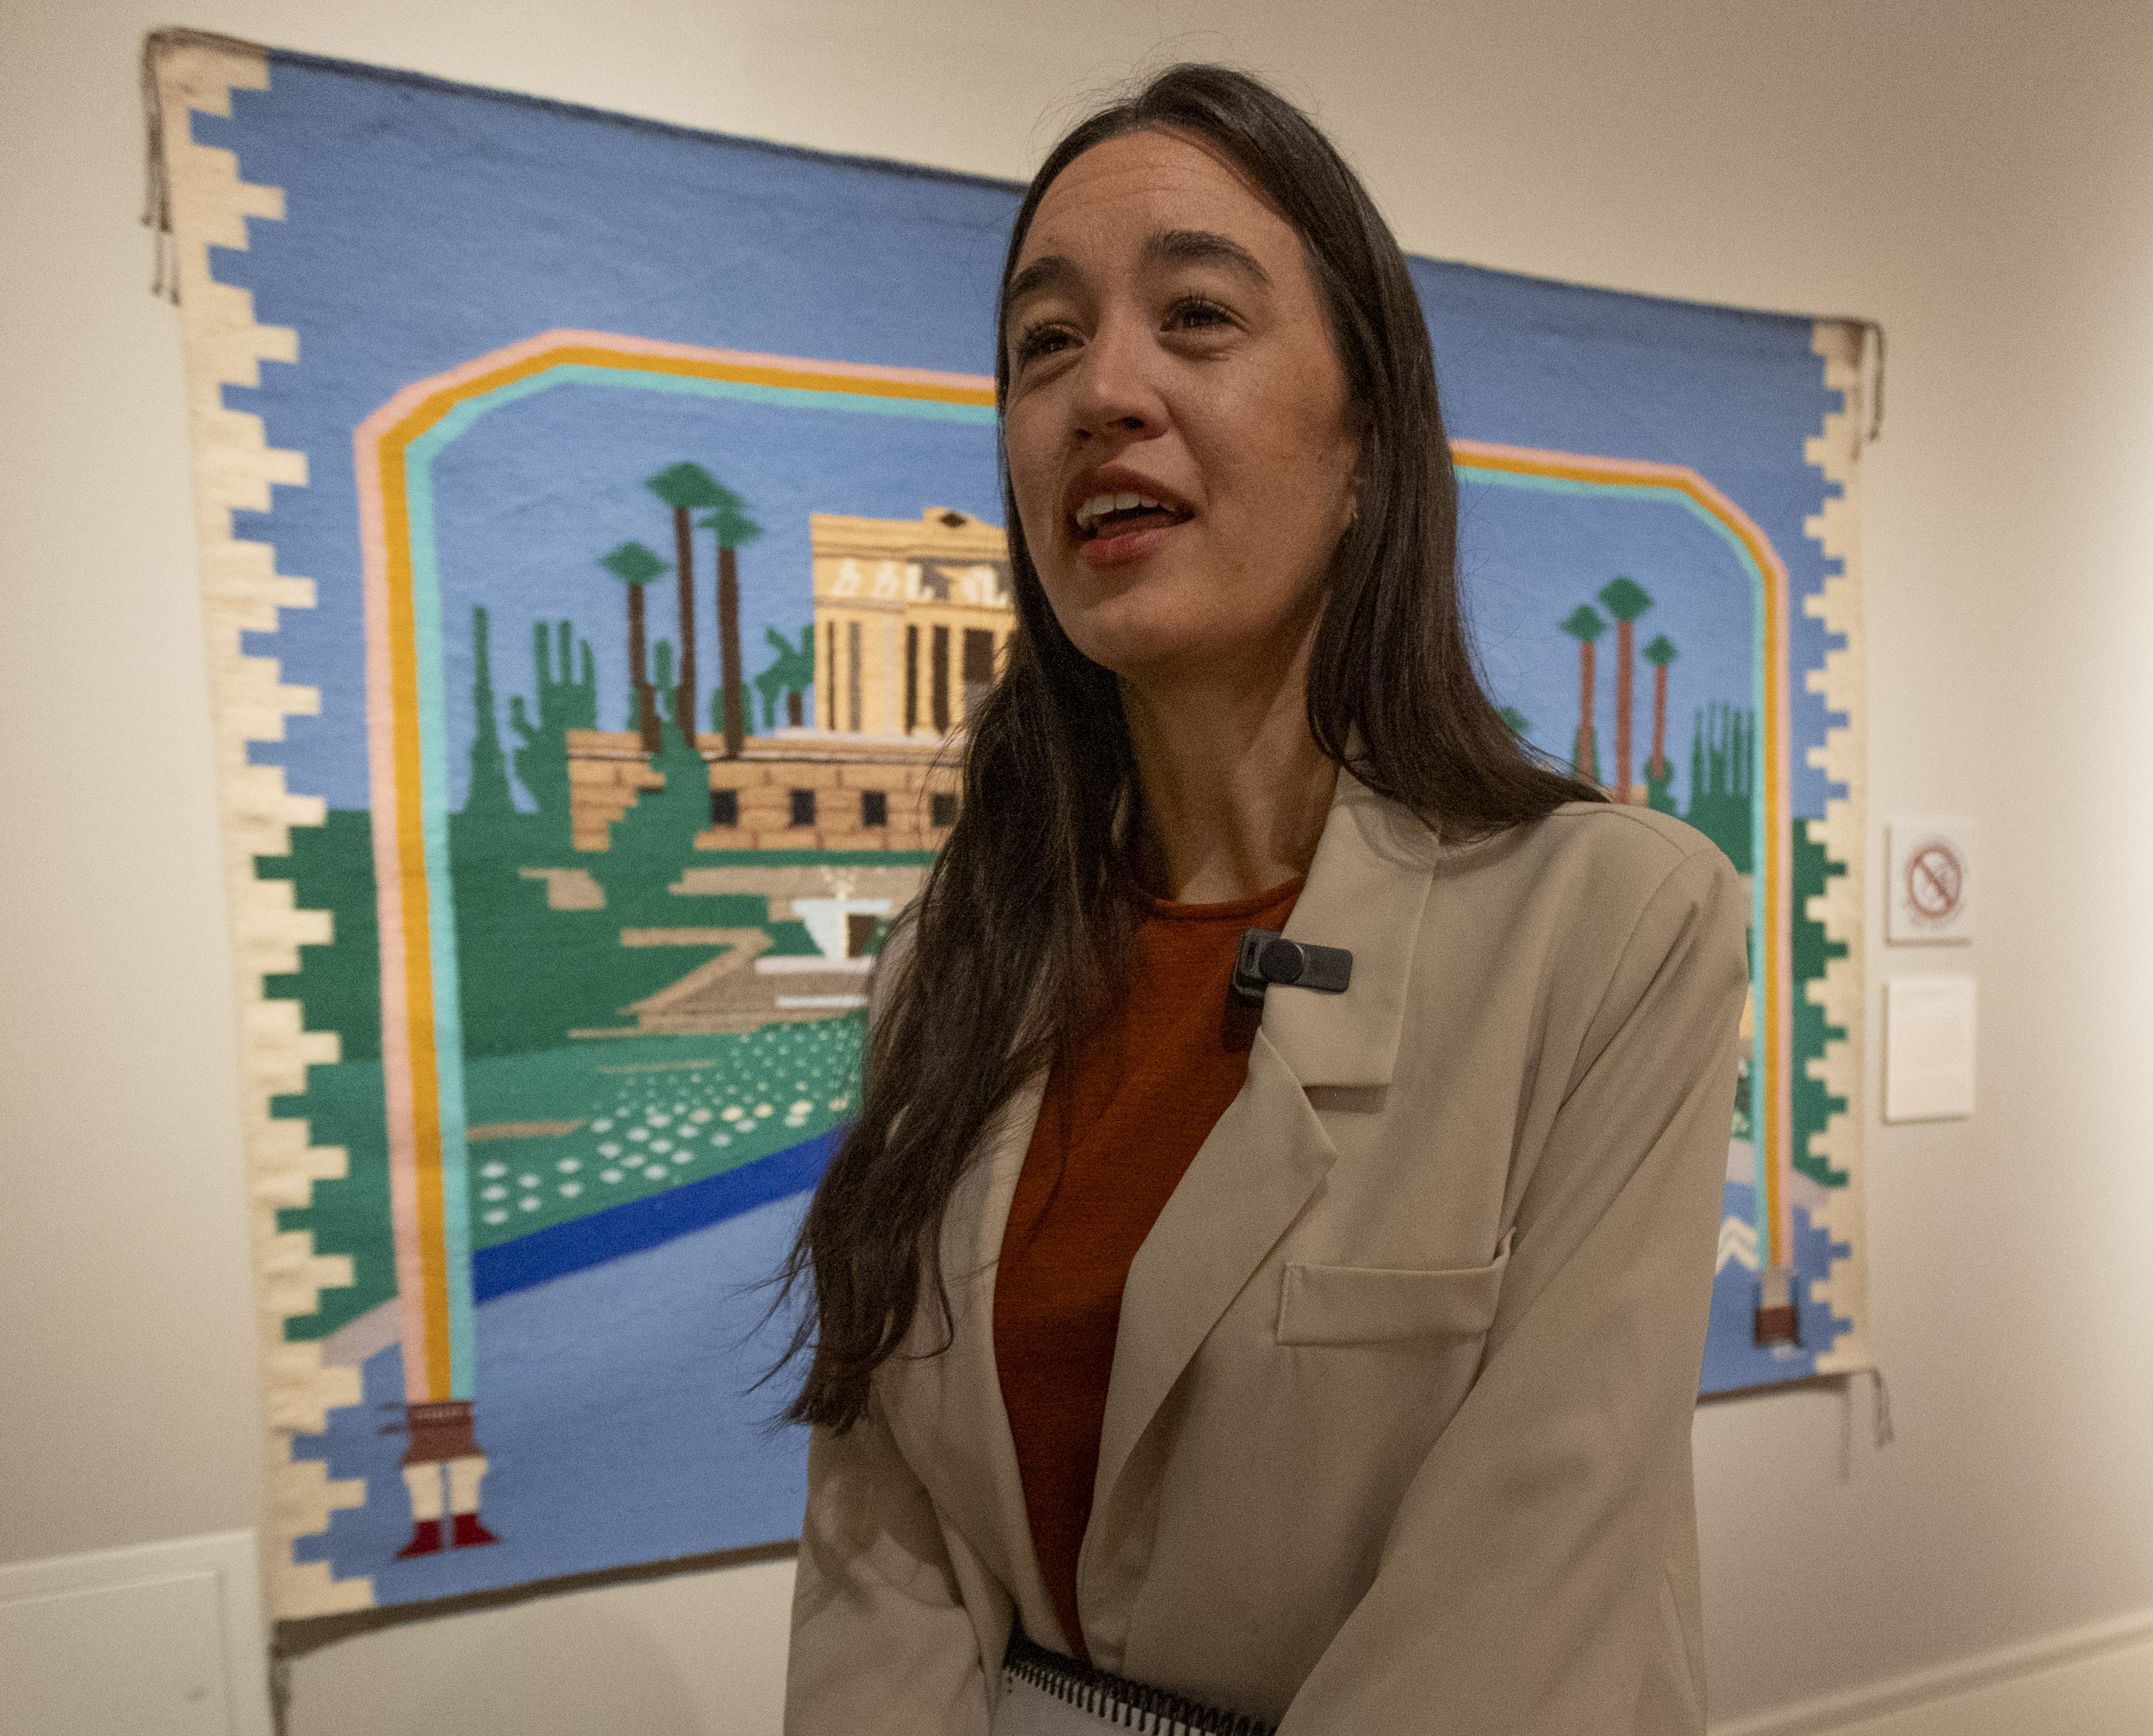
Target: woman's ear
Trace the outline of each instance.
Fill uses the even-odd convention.
[[[1356,405],[1351,413],[1350,426],[1353,441],[1353,461],[1348,483],[1348,512],[1345,527],[1349,532],[1356,525],[1361,514],[1367,466],[1370,418],[1365,405]]]

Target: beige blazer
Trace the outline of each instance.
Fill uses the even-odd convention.
[[[1122,1312],[1077,1596],[1092,1661],[1102,1667],[1304,1733],[1553,1736],[1701,1732],[1704,1704],[1690,1448],[1735,1082],[1747,903],[1728,862],[1698,833],[1648,810],[1580,803],[1476,846],[1443,848],[1407,812],[1343,776],[1288,935],[1353,952],[1347,993],[1270,988],[1244,1087],[1206,1139],[1132,1264]],[[942,1244],[956,1336],[939,1355],[936,1311],[924,1308],[912,1348],[878,1372],[871,1418],[840,1436],[816,1431],[795,1599],[786,1727],[791,1736],[985,1732],[1012,1617],[1041,1643],[1068,1650],[1034,1553],[993,1352],[994,1265],[1037,1107],[1037,1086],[1010,1112],[949,1208]]]

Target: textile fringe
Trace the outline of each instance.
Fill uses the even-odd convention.
[[[180,271],[173,232],[171,172],[165,150],[163,108],[158,72],[162,56],[168,49],[191,46],[218,48],[253,53],[267,53],[263,45],[219,33],[176,27],[150,31],[144,38],[138,70],[145,130],[145,202],[140,221],[152,231],[154,252],[151,293],[176,306],[180,301]]]
[[[1864,333],[1862,357],[1865,372],[1869,337],[1874,335],[1876,358],[1868,440],[1872,443],[1880,437],[1883,421],[1886,340],[1884,329],[1880,322],[1871,320],[1857,321]]]
[[[1888,1386],[1881,1367],[1873,1364],[1866,1370],[1873,1382],[1872,1427],[1874,1449],[1881,1452],[1896,1441]]]
[[[1013,1627],[1002,1665],[1005,1673],[1112,1726],[1142,1733],[1142,1736],[1273,1736],[1273,1727],[1252,1717],[1233,1713],[1081,1663],[1031,1642],[1020,1623]]]
[[[1884,414],[1884,380],[1886,368],[1886,335],[1881,322],[1866,317],[1848,316],[1819,316],[1819,322],[1843,325],[1858,334],[1850,360],[1856,376],[1855,383],[1865,389],[1866,425],[1854,435],[1854,449],[1857,456],[1860,447],[1874,443],[1881,435]],[[1855,406],[1851,395],[1847,401],[1850,413]],[[1874,364],[1871,359],[1873,347]]]

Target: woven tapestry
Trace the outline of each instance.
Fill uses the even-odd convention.
[[[805,1449],[766,1374],[789,1331],[766,1284],[858,1100],[866,974],[959,811],[953,754],[1013,627],[991,377],[995,276],[1020,190],[1009,183],[771,146],[179,32],[149,46],[155,218],[185,347],[238,995],[268,1439],[274,1613],[289,1625],[780,1551],[797,1534]],[[1464,588],[1487,679],[1517,732],[1621,800],[1680,816],[1726,851],[1751,892],[1753,978],[1704,1388],[1725,1392],[1865,1367],[1859,1149],[1862,751],[1854,498],[1865,395],[1860,327],[1631,297],[1417,259],[1462,481]]]

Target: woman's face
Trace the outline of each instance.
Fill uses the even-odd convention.
[[[1351,517],[1357,440],[1349,433],[1342,373],[1297,234],[1227,161],[1182,135],[1143,131],[1101,144],[1068,165],[1041,200],[1012,277],[1004,335],[1010,372],[1005,427],[1009,465],[1026,541],[1056,617],[1081,652],[1127,679],[1255,675],[1287,666],[1313,631],[1331,553]]]

